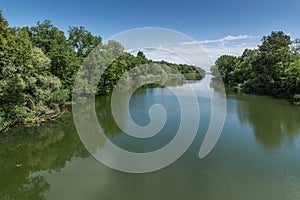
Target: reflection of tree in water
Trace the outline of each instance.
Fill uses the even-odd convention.
[[[210,83],[210,87],[214,89],[214,91],[223,91],[224,89],[224,85],[222,80],[214,77],[212,77]]]
[[[43,176],[37,176],[35,172],[48,171],[59,171],[65,167],[67,161],[75,157],[83,158],[90,155],[79,138],[74,125],[71,112],[67,112],[62,119],[57,122],[41,124],[42,125],[27,128],[23,127],[17,127],[10,130],[0,136],[0,199],[20,199],[24,200],[31,199],[45,199],[44,194],[50,189],[50,185],[46,181]],[[95,106],[99,123],[107,136],[112,137],[116,136],[122,133],[112,117],[110,96],[103,96],[97,97]],[[90,119],[88,114],[82,116],[82,124]],[[101,145],[94,148],[100,148],[105,144],[105,140],[101,140]],[[144,93],[144,89],[136,91],[136,93]],[[18,168],[16,164],[23,164]],[[88,109],[83,111],[84,114]],[[122,114],[122,109],[119,114]]]
[[[293,106],[288,103],[281,100],[266,97],[251,95],[238,95],[231,95],[236,99],[238,99],[238,114],[240,119],[242,123],[249,123],[252,127],[254,131],[256,139],[267,149],[274,149],[279,148],[284,140],[288,140],[289,144],[291,144],[300,132],[300,125],[299,121],[300,117],[300,108]]]
[[[106,96],[102,96],[96,97],[95,106],[98,121],[106,136],[110,137],[114,137],[119,135],[122,134],[122,130],[120,129],[116,123],[112,114],[111,103],[111,95],[104,95]],[[125,124],[128,119],[127,118],[126,110],[125,102],[121,99],[118,103],[118,112],[117,114],[122,117],[122,121],[121,123]],[[146,86],[138,89],[134,92],[134,95],[145,94],[147,88],[152,88],[151,84]],[[166,86],[178,86],[183,84],[182,81],[174,80],[167,82]],[[141,104],[146,101],[144,100],[138,102]],[[86,120],[89,120],[90,115],[88,115]],[[83,114],[82,116],[87,116]],[[125,127],[125,125],[122,126]]]
[[[44,199],[43,193],[49,189],[49,185],[42,176],[33,176],[32,173],[46,170],[51,171],[53,170],[58,171],[65,167],[66,161],[70,161],[74,157],[85,157],[89,155],[82,144],[72,124],[71,112],[63,119],[63,123],[57,123],[59,122],[43,124],[38,127],[32,127],[28,128],[20,127],[12,129],[0,137],[0,199]],[[17,168],[16,164],[23,164]]]
[[[270,149],[274,149],[279,148],[284,140],[288,140],[289,144],[292,144],[297,135],[300,133],[300,125],[299,121],[300,117],[300,108],[292,105],[284,100],[280,100],[272,98],[261,96],[241,94],[234,93],[231,89],[226,89],[227,98],[238,99],[238,115],[240,119],[241,123],[249,123],[252,127],[255,133],[255,137],[265,148]],[[212,78],[210,86],[218,93],[220,84],[218,79]]]
[[[106,96],[101,96],[96,98],[95,107],[97,115],[98,121],[104,132],[106,136],[110,137],[114,137],[121,134],[122,132],[120,128],[117,125],[114,119],[112,114],[111,103],[111,96],[109,95],[104,95]],[[122,113],[121,109],[118,114],[122,114]]]

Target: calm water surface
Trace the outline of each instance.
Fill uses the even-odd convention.
[[[0,135],[0,199],[21,199],[25,200],[42,199],[105,200],[128,199],[133,200],[150,199],[164,199],[245,200],[269,199],[274,200],[295,200],[300,199],[300,108],[293,106],[285,101],[261,96],[227,93],[227,115],[225,125],[219,141],[211,153],[205,158],[200,160],[197,155],[209,124],[210,114],[210,100],[208,92],[204,89],[203,82],[190,83],[196,89],[201,111],[201,117],[198,134],[192,145],[182,157],[171,165],[161,170],[145,174],[131,174],[115,171],[101,164],[90,155],[81,142],[74,127],[71,112],[67,113],[59,122],[41,124],[40,126],[27,128],[21,127],[14,128]],[[145,125],[149,123],[148,110],[151,105],[158,103],[164,105],[168,114],[168,118],[165,126],[160,133],[150,139],[135,139],[123,133],[115,124],[111,113],[109,96],[97,97],[96,108],[99,121],[109,139],[124,149],[137,152],[148,152],[162,147],[174,137],[180,122],[180,108],[175,96],[166,88],[141,89],[132,97],[130,106],[132,118],[140,125]],[[101,145],[106,145],[104,140]]]

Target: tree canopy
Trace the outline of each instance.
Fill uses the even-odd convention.
[[[292,41],[288,35],[281,31],[273,31],[270,35],[262,37],[262,44],[258,46],[258,49],[251,50],[246,49],[241,56],[237,57],[234,56],[224,55],[218,58],[215,64],[210,70],[216,75],[217,68],[221,77],[226,85],[232,87],[241,92],[252,93],[264,95],[269,95],[282,98],[294,99],[295,104],[300,104],[300,66],[299,43],[299,39]]]
[[[97,47],[107,55],[119,55],[117,59],[114,59],[105,71],[101,79],[95,81],[99,82],[96,93],[98,95],[106,94],[111,92],[119,79],[130,70],[139,65],[148,64],[164,64],[181,73],[188,79],[201,79],[204,74],[203,70],[194,66],[173,64],[162,61],[156,62],[147,59],[143,52],[138,52],[136,56],[128,53],[124,52],[124,47],[119,43],[115,41],[110,41],[106,44],[102,44],[102,40],[100,36],[95,36],[89,31],[82,26],[77,27],[69,26],[68,38],[63,31],[53,25],[49,19],[38,23],[34,26],[30,27],[10,27],[0,10],[0,131],[8,127],[18,124],[33,123],[52,119],[61,112],[60,106],[64,105],[66,101],[70,100],[75,78],[79,68],[83,62],[93,50]],[[161,75],[151,71],[150,74],[158,76]],[[136,81],[146,77],[138,77]]]

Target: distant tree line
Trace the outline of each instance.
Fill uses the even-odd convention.
[[[52,119],[56,117],[60,114],[60,106],[70,99],[75,78],[78,70],[84,60],[94,48],[100,45],[107,47],[102,42],[101,37],[94,35],[83,27],[69,27],[67,38],[64,32],[56,27],[48,20],[42,22],[38,22],[36,26],[30,27],[10,27],[0,10],[0,131],[17,124],[21,124],[34,123]],[[124,73],[138,65],[145,64],[164,64],[183,74],[188,79],[201,79],[204,75],[204,70],[194,66],[173,64],[163,61],[159,62],[150,60],[146,58],[143,52],[139,52],[137,56],[132,55],[123,51],[123,47],[118,43],[114,41],[110,41],[108,45],[112,45],[123,54],[109,66],[102,76],[97,89],[97,95],[110,93],[118,80]]]
[[[262,43],[255,50],[246,49],[241,56],[238,57],[229,55],[224,55],[218,58],[214,66],[211,67],[211,71],[216,78],[222,78],[225,85],[235,89],[238,92],[250,93],[262,95],[268,95],[280,98],[292,99],[295,104],[300,105],[300,40],[298,39],[292,41],[290,37],[280,30],[276,32],[272,32],[269,36],[264,36],[262,39]]]

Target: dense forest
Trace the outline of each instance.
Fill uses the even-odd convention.
[[[70,100],[74,82],[78,69],[89,54],[94,48],[99,46],[106,47],[112,46],[123,53],[119,57],[110,64],[99,81],[97,91],[97,95],[103,95],[111,92],[120,77],[129,70],[139,65],[146,64],[157,65],[161,64],[166,65],[180,73],[187,79],[201,79],[204,75],[204,71],[200,68],[193,66],[182,64],[174,64],[163,61],[153,61],[146,58],[143,52],[139,52],[136,56],[125,52],[121,44],[111,40],[108,44],[102,44],[102,38],[94,35],[83,27],[69,27],[68,36],[61,30],[56,27],[48,19],[42,22],[38,22],[36,26],[30,27],[10,27],[7,21],[0,11],[0,120],[0,131],[17,124],[27,124],[39,122],[56,118],[62,113],[60,107]]]
[[[251,49],[246,49],[241,56],[237,57],[229,55],[224,55],[218,58],[211,70],[216,79],[222,78],[225,85],[239,92],[250,93],[261,95],[268,95],[280,98],[291,99],[296,105],[300,105],[300,40],[298,39],[292,41],[290,37],[280,30],[276,32],[272,32],[269,36],[263,36],[261,45],[259,45],[257,49],[249,50]]]

